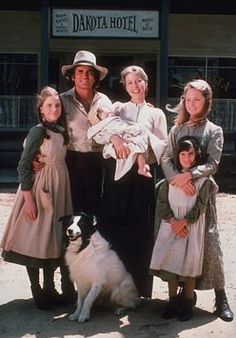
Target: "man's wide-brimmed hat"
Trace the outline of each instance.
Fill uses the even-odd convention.
[[[70,78],[70,71],[75,67],[81,65],[86,65],[91,66],[97,70],[100,74],[99,79],[102,80],[104,79],[108,72],[108,69],[104,67],[97,65],[96,60],[96,56],[92,53],[88,51],[84,51],[82,50],[77,52],[74,58],[73,64],[71,65],[63,65],[61,71],[62,71],[62,75],[68,78]]]

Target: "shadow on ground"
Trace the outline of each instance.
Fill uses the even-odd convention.
[[[47,311],[41,311],[35,308],[32,299],[26,300],[17,299],[6,304],[0,306],[0,338],[7,338],[34,337],[41,338],[73,336],[78,337],[127,337],[146,338],[163,337],[178,337],[178,333],[196,327],[204,325],[216,319],[211,313],[195,308],[195,315],[193,319],[187,322],[180,322],[176,319],[168,320],[163,320],[160,315],[166,302],[162,300],[144,300],[140,306],[135,311],[131,311],[122,316],[116,316],[111,310],[99,308],[95,308],[92,313],[91,320],[83,324],[68,321],[68,314],[73,309],[69,308],[64,308]]]

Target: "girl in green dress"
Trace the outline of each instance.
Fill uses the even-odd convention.
[[[16,196],[13,208],[5,230],[1,244],[3,258],[6,261],[26,266],[27,271],[31,285],[31,289],[36,306],[40,309],[45,310],[49,309],[53,305],[61,305],[61,298],[54,287],[54,274],[55,268],[61,264],[63,249],[62,232],[61,225],[58,221],[60,217],[72,213],[72,207],[69,178],[65,161],[68,139],[68,135],[65,126],[65,118],[63,113],[60,99],[56,90],[50,87],[45,87],[38,96],[38,116],[40,123],[30,129],[24,143],[24,148],[18,166],[19,180],[20,184]],[[34,174],[32,167],[32,161],[38,153],[45,155],[45,165],[43,169]],[[43,287],[40,286],[39,272],[41,267],[43,270]]]
[[[160,226],[154,247],[150,267],[151,273],[159,277],[168,282],[169,294],[170,300],[163,315],[164,319],[169,319],[173,317],[178,316],[181,321],[190,320],[193,314],[193,302],[195,282],[196,278],[202,275],[204,249],[205,227],[205,214],[210,197],[214,189],[214,185],[211,179],[205,176],[200,178],[195,181],[196,192],[190,197],[180,188],[170,184],[165,180],[159,190],[157,202],[157,208],[158,214],[161,219]],[[195,138],[186,136],[180,139],[177,143],[175,165],[181,173],[187,172],[195,165],[200,165],[201,153],[199,145]],[[177,291],[179,282],[183,283],[184,296],[180,303],[177,296]]]

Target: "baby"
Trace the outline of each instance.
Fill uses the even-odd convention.
[[[153,150],[158,162],[158,163],[165,149],[166,143],[158,138],[153,134],[139,124],[129,121],[122,120],[119,116],[114,115],[114,112],[106,106],[100,106],[96,112],[92,112],[88,117],[92,127],[89,128],[88,133],[88,138],[93,138],[97,143],[104,144],[103,153],[104,158],[112,157],[116,159],[116,163],[115,180],[118,180],[126,174],[130,170],[136,160],[138,167],[138,174],[148,177],[152,177],[150,170],[150,166],[145,162],[148,156],[148,146],[150,145]],[[113,146],[109,141],[110,137],[115,134],[123,138],[130,150],[129,156],[125,159],[118,159]]]

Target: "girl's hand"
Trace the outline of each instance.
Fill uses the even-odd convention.
[[[187,221],[184,219],[178,220],[174,218],[172,218],[170,222],[173,231],[174,231],[177,236],[186,237],[188,235],[188,231],[186,227],[187,225]]]
[[[113,135],[112,137],[111,135],[110,141],[113,145],[116,153],[117,158],[120,159],[125,159],[129,156],[130,152],[130,150],[127,143],[126,144],[125,140],[117,135]]]
[[[24,206],[24,211],[27,217],[31,220],[35,220],[37,218],[37,214],[38,212],[37,207],[34,201],[33,200],[31,201],[25,201]]]
[[[195,185],[192,181],[188,181],[186,184],[181,187],[188,196],[192,196],[196,193],[196,189]]]
[[[185,238],[183,237],[188,237],[188,231],[186,227],[182,229],[176,236],[182,237]]]
[[[27,217],[31,220],[35,220],[37,217],[38,211],[37,206],[35,202],[31,191],[23,191],[24,201],[24,206],[23,204],[24,211]]]

